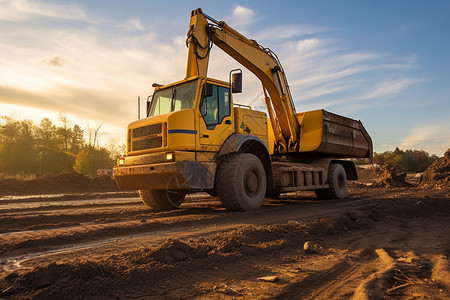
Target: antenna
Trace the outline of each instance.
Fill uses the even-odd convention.
[[[138,97],[138,111],[137,109],[138,113],[138,120],[140,120],[140,97]]]

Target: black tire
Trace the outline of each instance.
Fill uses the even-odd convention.
[[[158,211],[167,211],[179,208],[180,204],[182,203],[185,198],[186,192],[175,190],[139,190],[139,194],[142,201],[149,207]]]
[[[229,210],[240,211],[256,210],[262,206],[266,192],[267,182],[265,171],[261,161],[255,155],[246,153],[240,153],[238,154],[232,154],[222,159],[219,165],[216,184],[219,198],[225,208]]]
[[[340,164],[334,163],[330,165],[328,172],[328,180],[329,188],[327,189],[327,193],[330,199],[342,199],[346,197],[347,193],[347,178],[346,173],[344,167]]]
[[[346,197],[347,191],[347,178],[345,170],[341,164],[334,163],[330,165],[328,171],[328,180],[329,188],[325,189],[318,189],[314,190],[315,193],[318,199],[322,200],[333,199],[342,199]]]

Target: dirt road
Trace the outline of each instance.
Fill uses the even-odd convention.
[[[277,200],[267,199],[262,209],[250,212],[228,212],[220,207],[219,202],[205,194],[190,195],[179,210],[161,213],[153,212],[145,207],[135,195],[120,193],[42,197],[0,197],[0,298],[25,299],[83,299],[216,298],[301,299],[332,298],[405,299],[418,298],[445,299],[450,297],[450,271],[448,258],[450,254],[450,210],[448,189],[392,188],[375,188],[354,185],[350,187],[349,198],[344,200],[317,201],[312,193],[287,194]]]

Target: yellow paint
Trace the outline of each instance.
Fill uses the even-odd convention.
[[[253,135],[259,138],[263,141],[266,146],[268,146],[268,139],[267,118],[266,114],[263,112],[253,110],[239,107],[234,107],[234,116],[235,127],[236,133]]]
[[[215,152],[200,152],[200,151],[195,153],[195,160],[198,161],[215,161],[215,157],[217,153]]]
[[[208,129],[199,109],[201,100],[201,94],[198,98],[195,107],[197,108],[196,112],[199,132],[197,150],[199,151],[218,152],[226,139],[234,132],[234,127],[233,123],[234,113],[232,108],[233,106],[233,101],[232,96],[230,91],[229,96],[229,100],[231,107],[230,111],[230,115],[225,117],[220,124],[218,124],[213,128]],[[229,87],[228,83],[210,78],[206,78],[208,83],[212,83],[219,86],[225,87]],[[231,124],[226,124],[227,121],[231,122]]]
[[[175,150],[185,150],[196,151],[196,139],[197,133],[170,133],[173,131],[178,131],[182,130],[184,131],[197,132],[195,124],[194,115],[197,112],[193,109],[186,109],[169,114],[167,118],[167,133],[168,149]]]
[[[198,75],[207,77],[208,64],[210,57],[208,50],[201,48],[206,46],[210,41],[257,76],[260,80],[269,97],[278,121],[281,134],[276,137],[276,143],[285,145],[289,140],[291,149],[295,149],[299,139],[299,125],[297,121],[295,107],[290,94],[286,77],[275,55],[254,41],[247,38],[229,26],[223,21],[216,23],[214,27],[208,27],[212,30],[205,30],[209,24],[207,18],[200,8],[192,11],[189,25],[187,42],[188,46],[188,53],[186,73],[186,78]],[[267,107],[268,111],[272,108]]]
[[[300,131],[301,129],[300,138],[300,145],[299,152],[304,152],[313,151],[317,149],[320,145],[322,141],[323,117],[323,110],[316,110],[296,114],[300,125]]]
[[[178,162],[183,161],[195,161],[195,152],[187,151],[174,151],[174,161]]]

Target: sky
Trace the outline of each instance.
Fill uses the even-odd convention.
[[[81,125],[84,129],[100,127],[100,144],[115,139],[121,143],[125,142],[127,124],[137,119],[137,97],[141,97],[142,111],[147,97],[152,94],[152,83],[169,83],[183,79],[185,74],[187,50],[185,42],[191,10],[201,7],[205,13],[217,20],[222,20],[245,35],[275,52],[283,65],[295,103],[297,112],[318,109],[324,109],[362,121],[373,140],[375,152],[391,151],[395,148],[423,150],[441,157],[450,145],[450,1],[385,0],[371,1],[330,0],[304,1],[184,1],[180,0],[164,1],[133,0],[123,1],[100,1],[0,0],[0,116],[11,116],[17,119],[31,119],[37,123],[44,117],[49,117],[58,125],[59,115],[64,114],[71,123]],[[236,95],[234,102],[251,105],[255,109],[265,110],[261,86],[258,80],[251,72],[244,70],[243,93]],[[226,55],[217,46],[212,48],[208,76],[227,81],[230,70],[243,67]]]

